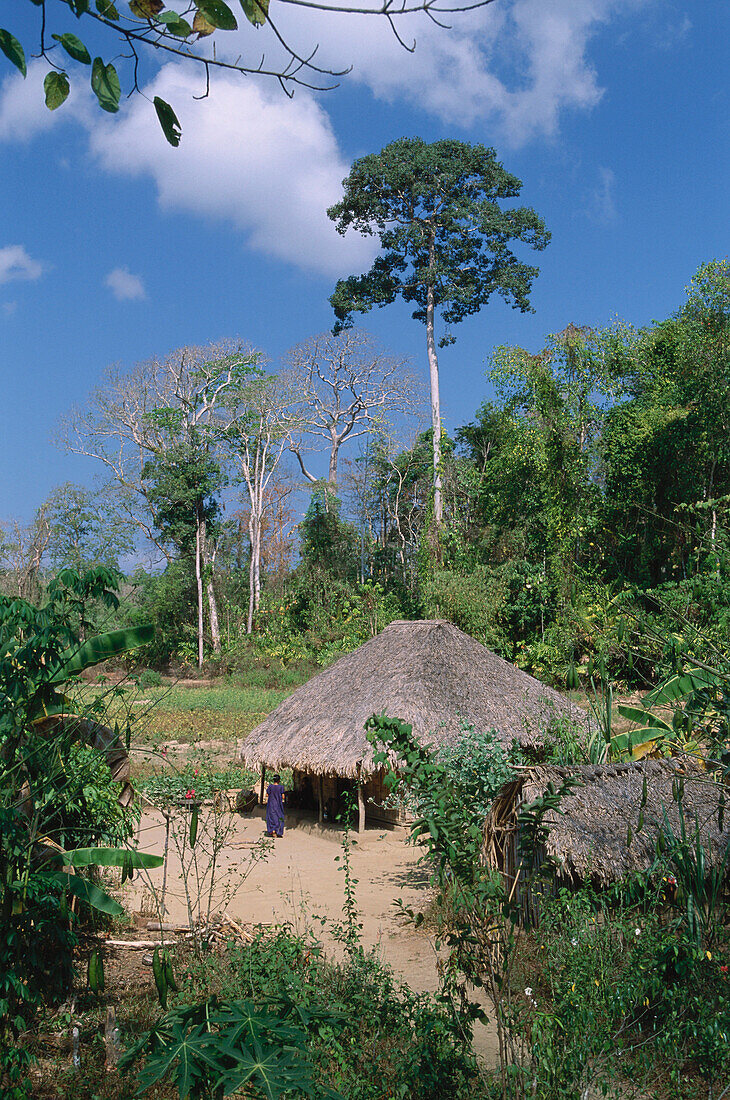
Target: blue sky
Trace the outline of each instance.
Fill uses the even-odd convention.
[[[70,100],[51,116],[43,104],[44,61],[34,61],[24,82],[0,54],[0,440],[6,468],[0,487],[0,520],[28,521],[55,484],[68,480],[90,483],[98,472],[91,461],[67,455],[52,442],[59,416],[86,398],[112,362],[128,366],[184,345],[240,336],[269,355],[273,369],[289,347],[332,325],[328,299],[337,277],[365,269],[374,253],[366,240],[338,238],[324,214],[352,160],[406,134],[490,144],[524,184],[521,201],[539,211],[554,235],[550,247],[536,258],[542,271],[533,291],[534,314],[520,314],[496,300],[454,331],[458,342],[441,355],[442,397],[447,428],[466,422],[489,393],[484,371],[493,346],[512,342],[538,351],[545,335],[573,322],[602,326],[618,316],[642,326],[679,308],[686,285],[700,262],[728,254],[728,4],[693,0],[498,0],[486,9],[452,18],[449,31],[412,16],[403,35],[417,38],[415,53],[405,53],[381,20],[285,8],[281,25],[303,49],[319,41],[322,61],[354,68],[334,92],[299,91],[288,101],[275,83],[259,77],[215,79],[208,100],[193,100],[202,89],[199,75],[175,64],[143,69],[142,83],[172,101],[184,128],[179,150],[166,146],[149,101],[133,96],[113,118],[94,108],[79,71]],[[425,334],[404,305],[368,314],[363,325],[426,379]],[[0,24],[34,49],[38,10],[23,0],[0,0]],[[269,33],[244,27],[225,43],[229,56],[251,50],[277,60]],[[62,31],[84,29],[59,5]]]

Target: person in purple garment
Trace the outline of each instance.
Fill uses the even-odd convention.
[[[281,838],[284,832],[284,802],[285,790],[277,773],[268,786],[268,793],[266,813],[266,835],[270,837],[275,836]]]

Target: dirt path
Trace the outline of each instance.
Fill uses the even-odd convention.
[[[344,874],[340,858],[342,831],[337,825],[319,825],[309,816],[289,812],[285,837],[269,842],[266,857],[252,864],[251,858],[266,830],[260,810],[248,818],[230,815],[230,830],[219,858],[211,912],[225,911],[245,923],[289,923],[298,933],[311,929],[333,953],[339,949],[327,926],[342,920]],[[420,853],[405,842],[405,831],[368,828],[363,835],[353,834],[351,861],[364,946],[376,948],[382,958],[405,983],[416,991],[433,992],[438,988],[437,957],[432,938],[413,929],[399,917],[394,902],[400,898],[405,906],[423,910],[428,901],[428,871],[419,863]],[[188,908],[180,855],[173,837],[169,842],[163,920],[187,922]],[[164,875],[162,867],[136,879],[125,899],[128,906],[153,918],[158,914]],[[207,898],[211,878],[202,872],[209,863],[202,853],[209,840],[214,815],[201,812],[198,842],[200,877],[188,872],[188,893]],[[162,814],[147,809],[140,824],[139,850],[162,854],[165,848],[166,825]],[[474,1043],[482,1058],[492,1064],[496,1056],[496,1038],[491,1028],[478,1025]],[[187,829],[188,815],[181,815],[174,833],[182,836]]]

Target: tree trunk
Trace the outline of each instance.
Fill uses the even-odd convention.
[[[198,607],[198,666],[200,670],[203,665],[203,591],[201,563],[202,521],[200,502],[196,506],[196,548],[195,561]]]
[[[260,504],[252,494],[252,498],[249,525],[250,553],[249,576],[249,604],[247,626],[247,634],[251,635],[252,631],[254,613],[258,610],[260,602],[260,568],[262,521]]]
[[[337,485],[338,454],[340,443],[333,439],[330,453],[328,477],[328,485],[335,489]]]
[[[438,367],[434,330],[435,295],[433,283],[429,282],[427,290],[427,301],[426,324],[428,361],[429,365],[433,442],[434,490],[433,505],[434,522],[437,534],[439,532],[443,521],[441,462],[441,424]],[[433,271],[435,267],[435,244],[432,236],[429,246],[429,271]]]
[[[249,525],[250,557],[249,564],[249,599],[247,623],[247,636],[252,634],[253,619],[255,606],[255,572],[256,538],[253,500],[252,499],[250,512]]]
[[[214,652],[220,654],[222,651],[217,603],[211,574],[207,580],[206,585],[212,645]],[[213,558],[208,554],[207,545],[207,532],[204,520],[201,529],[201,544],[203,564],[207,567],[213,565]]]

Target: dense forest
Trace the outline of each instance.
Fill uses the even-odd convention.
[[[67,483],[54,489],[28,526],[7,521],[1,531],[3,591],[34,600],[53,569],[102,565],[126,574],[116,626],[154,621],[156,640],[142,652],[144,663],[155,668],[191,662],[223,670],[244,669],[253,659],[327,662],[398,618],[445,617],[516,664],[559,686],[585,684],[594,668],[632,688],[654,682],[684,659],[707,659],[726,642],[730,597],[726,517],[730,496],[730,265],[716,260],[699,267],[676,314],[640,330],[620,321],[598,330],[570,322],[535,355],[519,347],[497,347],[488,359],[487,378],[494,396],[481,404],[470,421],[440,439],[443,521],[433,520],[433,431],[422,431],[424,394],[412,371],[357,329],[314,337],[293,350],[275,373],[260,352],[232,343],[184,348],[125,372],[110,370],[99,388],[59,425],[59,445],[84,456],[98,477],[95,489]]]

